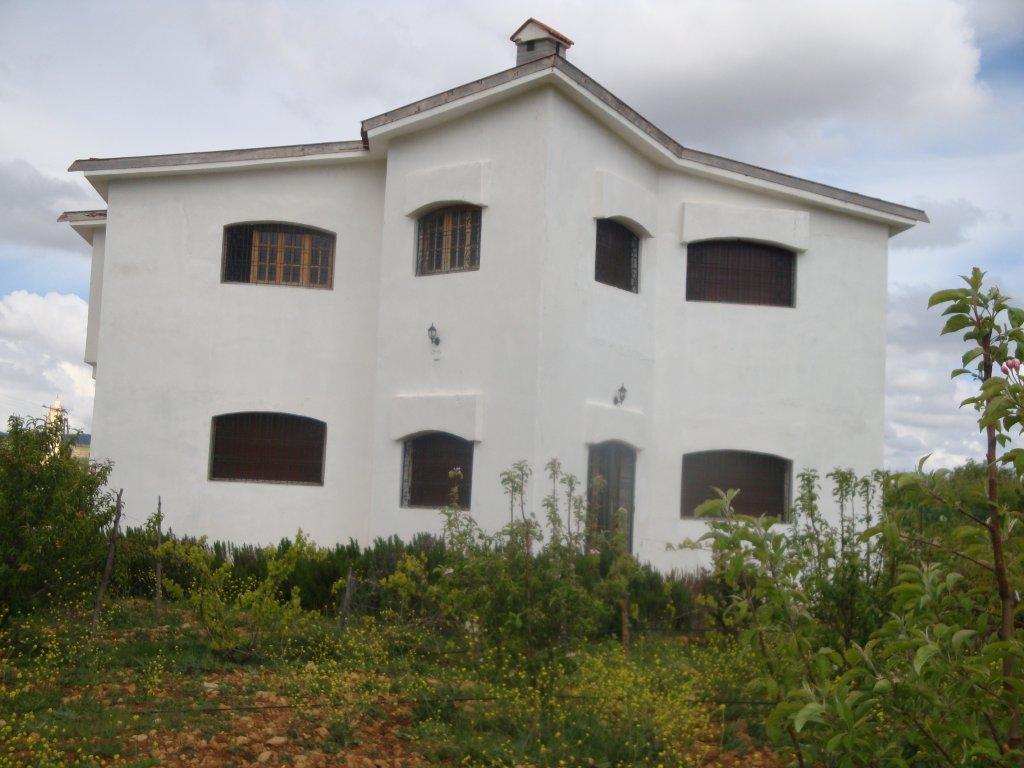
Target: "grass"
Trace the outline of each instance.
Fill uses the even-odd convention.
[[[672,637],[640,638],[628,659],[613,641],[584,648],[567,663],[543,666],[531,675],[494,653],[403,621],[364,621],[342,631],[320,619],[316,635],[240,664],[213,652],[202,627],[184,607],[166,604],[161,611],[146,601],[120,601],[107,608],[101,629],[90,638],[83,613],[68,611],[14,621],[0,640],[0,766],[244,766],[248,765],[335,766],[517,765],[522,766],[772,766],[780,764],[744,718],[723,719],[721,709],[705,701],[709,695],[734,690],[741,663],[734,647],[684,643]]]

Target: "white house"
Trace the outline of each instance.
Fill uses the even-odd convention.
[[[688,555],[666,552],[665,546],[701,532],[691,508],[715,485],[740,488],[746,510],[780,513],[790,502],[793,470],[844,465],[864,472],[882,463],[887,241],[927,217],[918,210],[697,151],[676,142],[568,61],[569,38],[531,18],[515,32],[516,66],[363,121],[360,139],[335,143],[76,161],[69,170],[82,172],[108,204],[107,211],[68,212],[62,216],[93,245],[87,357],[96,379],[92,456],[114,460],[113,485],[124,488],[128,514],[145,517],[159,496],[175,531],[266,543],[302,528],[324,542],[438,530],[453,465],[465,471],[459,494],[481,522],[496,529],[509,515],[498,474],[519,459],[532,463],[535,510],[547,490],[542,467],[553,456],[581,478],[601,473],[609,488],[595,503],[602,524],[619,504],[632,511],[631,544],[639,557],[663,567],[685,564]]]

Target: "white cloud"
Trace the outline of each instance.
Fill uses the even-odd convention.
[[[87,303],[77,296],[69,294],[48,293],[44,296],[24,291],[15,291],[0,299],[0,412],[5,423],[8,415],[41,416],[44,407],[60,396],[73,427],[90,430],[92,418],[93,385],[90,368],[82,362],[88,310]]]
[[[925,454],[932,454],[927,466],[931,468],[951,467],[970,459],[983,459],[984,448],[978,432],[975,412],[969,408],[959,409],[959,403],[971,394],[969,381],[964,378],[950,380],[950,371],[960,366],[960,357],[967,347],[955,334],[939,336],[942,323],[940,309],[926,309],[930,288],[916,287],[912,288],[898,287],[890,292],[888,323],[886,405],[886,466],[895,469],[912,469]]]
[[[77,179],[51,177],[42,173],[26,160],[0,161],[0,210],[4,211],[0,219],[0,242],[34,248],[68,250],[86,252],[85,244],[66,224],[58,223],[57,217],[64,210],[88,206],[92,197]]]
[[[966,199],[947,200],[941,201],[922,199],[917,204],[928,212],[931,224],[916,227],[900,235],[891,242],[892,247],[899,249],[930,248],[954,246],[967,242],[969,233],[972,228],[983,223],[992,215]]]

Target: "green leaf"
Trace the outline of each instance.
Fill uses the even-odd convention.
[[[983,349],[976,347],[963,354],[962,359],[962,365],[967,366],[970,362],[983,354]]]
[[[925,464],[931,457],[932,453],[930,452],[924,456],[919,459],[917,466],[917,472],[921,473]]]
[[[1017,327],[1024,325],[1024,309],[1016,308],[1009,308],[1007,312],[1010,323],[1012,326]]]
[[[915,654],[913,662],[913,668],[919,676],[925,663],[933,656],[940,651],[939,647],[933,643],[929,643],[920,647]]]
[[[810,702],[803,707],[794,717],[794,729],[799,733],[808,721],[823,722],[821,716],[826,710],[825,706],[817,702]]]
[[[724,505],[722,499],[710,499],[698,505],[694,510],[694,517],[710,516],[713,517],[722,515]]]
[[[928,307],[930,308],[938,304],[961,299],[969,293],[964,289],[944,289],[936,292],[932,294],[928,301]]]
[[[964,374],[968,374],[972,372],[967,369],[961,368],[959,369],[954,369],[951,373],[950,378],[953,379]]]
[[[972,321],[970,317],[962,314],[957,314],[949,317],[942,329],[940,335],[943,335],[961,330],[972,325]]]
[[[955,651],[959,651],[964,642],[971,637],[977,634],[976,630],[970,629],[962,629],[954,633],[951,642],[952,646]]]

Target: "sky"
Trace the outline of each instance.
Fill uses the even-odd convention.
[[[55,219],[61,210],[106,207],[92,188],[65,169],[75,158],[167,153],[355,139],[362,119],[514,65],[514,48],[507,38],[527,16],[536,16],[576,40],[569,59],[685,145],[927,210],[933,222],[890,240],[886,407],[886,465],[903,469],[932,452],[931,466],[953,466],[982,453],[971,411],[957,411],[967,381],[949,381],[963,342],[938,335],[938,312],[924,308],[930,292],[957,284],[958,276],[979,265],[1006,292],[1024,301],[1024,0],[721,0],[526,2],[277,2],[191,1],[76,2],[0,0],[0,420],[12,413],[37,415],[59,394],[75,427],[90,430],[93,382],[83,357],[90,263],[87,243]]]

